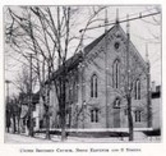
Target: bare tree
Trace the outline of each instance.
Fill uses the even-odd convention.
[[[15,107],[16,104],[17,108],[16,110],[15,113],[16,111],[17,123],[18,131],[19,133],[20,122],[22,110],[23,105],[27,105],[28,108],[29,109],[28,105],[28,99],[30,87],[29,74],[29,70],[27,66],[23,65],[20,71],[19,71],[15,81],[12,82],[12,83],[16,88],[19,93],[18,95],[15,95],[13,101]],[[30,83],[34,84],[31,86],[33,86],[32,90],[35,90],[36,86],[36,77],[33,77],[32,82]],[[28,109],[28,112],[30,111]],[[13,115],[15,115],[14,113]]]
[[[57,83],[61,84],[60,85],[60,93],[58,97],[60,111],[60,115],[62,135],[62,142],[65,138],[65,110],[66,102],[65,104],[66,72],[66,60],[69,54],[69,48],[73,41],[76,41],[77,45],[73,53],[73,54],[77,53],[81,45],[86,30],[81,35],[77,36],[73,35],[72,31],[73,31],[76,25],[75,24],[74,18],[79,11],[78,7],[73,7],[73,8],[65,6],[49,7],[24,7],[19,8],[20,12],[15,11],[12,7],[7,8],[10,21],[6,21],[6,30],[7,42],[15,52],[22,55],[26,59],[28,60],[27,53],[33,53],[33,69],[36,73],[40,87],[40,92],[44,105],[46,112],[47,129],[46,134],[46,138],[50,139],[49,130],[50,105],[46,98],[46,93],[45,84],[47,84],[47,92],[49,96],[51,81],[55,82],[53,83],[57,93]],[[105,7],[101,6],[93,8],[93,12],[87,21],[85,25],[85,30],[90,25],[96,21],[96,17],[100,11],[102,11]],[[58,67],[61,71],[61,76],[56,79],[52,79],[53,74]],[[48,71],[47,73],[44,71]]]

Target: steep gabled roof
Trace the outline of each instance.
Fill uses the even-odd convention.
[[[64,69],[68,72],[74,68],[78,66],[76,65],[80,64],[78,63],[81,62],[82,58],[82,53],[80,52],[78,53],[77,53],[73,56],[67,60],[66,59],[65,65],[66,69]],[[52,77],[55,78],[60,74],[61,74],[63,69],[62,66],[57,70],[55,72],[55,74],[54,72]]]
[[[107,34],[105,33],[103,34],[89,44],[84,48],[84,50],[85,54],[86,54],[92,50],[105,36]],[[114,26],[110,28],[107,32],[108,33],[116,26]]]
[[[147,66],[145,61],[141,55],[138,51],[137,49],[131,40],[130,41],[129,45],[130,43],[130,47],[131,47],[135,50],[131,51],[137,56],[138,56],[138,57],[144,66]],[[121,32],[122,32],[125,37],[127,37],[127,36],[123,29],[119,26]]]
[[[66,59],[65,65],[67,69],[67,71],[69,71],[74,68],[78,66],[77,65],[82,61],[83,56],[83,52],[81,51],[80,51],[73,56],[67,60]],[[84,48],[84,55],[88,54],[105,36],[107,34],[105,33],[103,34],[89,44]],[[54,78],[62,72],[62,68],[60,68],[53,74],[53,78]],[[108,30],[107,33],[111,31],[115,26],[114,26]]]
[[[83,56],[83,52],[81,51],[79,51],[79,52],[67,60],[66,61],[65,63],[66,69],[67,72],[71,70],[76,67],[78,66],[76,65],[80,64],[78,63],[82,61]],[[86,56],[100,41],[105,37],[106,33],[103,34],[89,44],[84,48],[84,56]],[[144,65],[145,67],[146,65],[146,64],[144,60],[140,54],[131,41],[130,40],[130,44],[134,50],[134,53],[137,55]],[[61,67],[53,74],[53,78],[54,78],[62,72],[62,68]],[[119,26],[119,30],[121,31],[125,38],[127,38],[127,36],[123,29],[122,29],[120,25],[117,26]],[[110,28],[107,32],[107,34],[113,30],[113,28],[114,28],[118,25],[114,25],[114,26]]]

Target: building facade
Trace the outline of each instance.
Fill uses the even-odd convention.
[[[161,86],[154,86],[154,84],[152,84],[153,88],[152,86],[152,96],[151,94],[152,98],[152,115],[153,121],[152,126],[154,130],[160,129],[161,127]]]
[[[36,131],[40,129],[40,120],[42,115],[41,114],[41,107],[39,99],[39,92],[37,93],[32,95],[32,118],[33,126],[33,130]],[[26,97],[23,101],[22,99],[21,110],[21,112],[19,124],[20,131],[21,133],[25,133],[28,134],[29,132],[30,121],[29,120],[29,106],[27,101],[28,101]],[[25,95],[23,96],[27,97]]]
[[[151,105],[149,101],[148,90],[149,77],[148,64],[143,59],[128,37],[129,35],[125,33],[118,22],[109,30],[87,46],[83,50],[66,61],[67,74],[66,83],[66,127],[71,128],[91,129],[114,128],[128,128],[128,109],[126,97],[128,90],[131,97],[131,103],[132,115],[135,128],[145,128],[149,127],[149,123],[150,109]],[[58,100],[54,85],[51,85],[50,97],[51,123],[51,128],[59,128],[60,126],[59,107]],[[56,71],[53,78],[56,79],[61,72]]]

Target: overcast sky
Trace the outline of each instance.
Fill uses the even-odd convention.
[[[145,59],[146,50],[145,46],[147,42],[148,46],[149,58],[151,65],[151,80],[156,82],[157,85],[162,83],[161,82],[161,16],[156,14],[155,19],[152,17],[145,18],[144,20],[141,19],[130,22],[130,32],[131,40],[140,53],[143,58]],[[116,17],[116,13],[117,7],[119,10],[119,20],[124,19],[125,19],[127,14],[128,14],[130,18],[139,16],[139,15],[141,11],[144,16],[144,14],[148,14],[156,12],[159,8],[158,6],[124,6],[126,7],[120,6],[111,6],[107,8],[108,12],[108,21],[110,22],[114,22]],[[21,66],[21,64],[12,58],[16,56],[11,56],[9,57],[5,57],[5,69],[5,78],[14,82],[17,76]],[[79,25],[73,30],[73,33],[78,33],[78,31],[82,28],[84,28],[84,26],[89,16],[90,12],[88,10],[87,12],[87,7],[83,6],[85,7],[80,7],[80,13],[75,16],[76,21]],[[87,34],[89,38],[89,39],[84,41],[84,46],[91,42],[99,36],[104,32],[104,28],[101,28],[97,29],[89,30]],[[15,86],[12,83],[10,86],[10,94],[12,95],[16,90]],[[105,17],[105,10],[98,15],[98,18],[104,19]],[[126,23],[121,24],[121,25],[124,31],[126,31]],[[92,26],[96,26],[100,24],[104,24],[102,20],[100,23],[96,23]],[[72,48],[70,53],[69,58],[72,54]],[[19,13],[19,8],[15,8]],[[9,47],[5,47],[6,49]],[[158,8],[156,9],[153,8]]]

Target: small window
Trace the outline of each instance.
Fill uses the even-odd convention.
[[[94,122],[94,112],[95,111],[91,110],[91,122]]]
[[[116,99],[114,102],[114,108],[120,108],[120,100],[121,99],[117,98]]]
[[[136,111],[135,112],[135,122],[141,122],[142,121],[141,112],[142,111],[138,110]]]
[[[91,122],[93,122],[97,123],[99,120],[98,116],[99,110],[98,109],[94,109],[90,111],[91,115]]]
[[[120,64],[119,60],[116,60],[113,65],[113,87],[115,88],[119,88],[120,78]]]
[[[137,79],[135,83],[135,99],[139,100],[140,98],[141,100],[141,84],[139,79]]]
[[[114,46],[116,50],[118,50],[120,46],[120,43],[119,42],[115,42]]]
[[[40,120],[40,126],[39,124],[40,128],[43,128],[43,120]]]
[[[98,97],[98,83],[97,76],[95,73],[91,78],[91,97]]]

